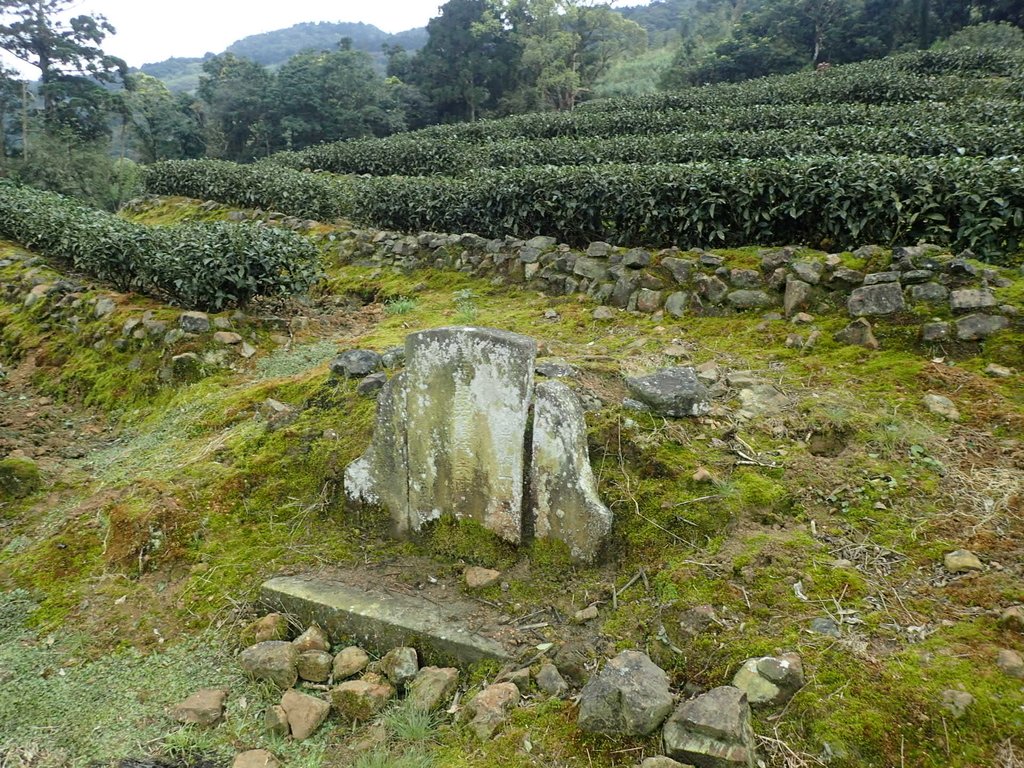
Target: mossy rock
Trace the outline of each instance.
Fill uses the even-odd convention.
[[[20,499],[28,497],[39,490],[42,486],[42,476],[35,462],[30,459],[12,457],[0,461],[0,499]]]

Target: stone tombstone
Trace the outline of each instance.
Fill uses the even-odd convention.
[[[498,330],[454,326],[411,334],[405,342],[406,369],[392,378],[380,392],[373,439],[366,453],[345,470],[345,491],[351,501],[384,507],[390,514],[396,536],[419,532],[423,526],[447,513],[461,519],[472,519],[508,542],[521,544],[525,528],[539,537],[564,541],[576,560],[593,560],[611,527],[612,513],[601,503],[587,453],[586,426],[581,405],[569,386],[559,382],[534,383],[536,343],[527,337]]]
[[[595,559],[597,547],[612,528],[612,513],[599,499],[596,482],[587,453],[586,426],[583,409],[578,399],[569,387],[560,382],[540,382],[536,388],[530,473],[530,497],[534,518],[534,533],[537,538],[561,540],[567,545],[574,559],[589,561]]]

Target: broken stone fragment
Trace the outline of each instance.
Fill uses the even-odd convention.
[[[536,677],[537,687],[542,691],[548,695],[557,698],[565,694],[568,690],[568,685],[556,667],[550,663],[545,663],[541,667]]]
[[[732,685],[746,693],[750,706],[776,706],[784,704],[804,685],[802,662],[798,654],[784,654],[778,657],[761,657],[747,660],[733,678]]]
[[[289,632],[289,625],[286,617],[278,613],[271,613],[254,621],[244,628],[240,634],[242,644],[247,647],[259,643],[267,641],[282,641],[287,639]]]
[[[369,662],[369,656],[365,651],[357,647],[352,646],[344,649],[335,656],[332,673],[335,680],[343,680],[346,678],[354,676],[366,668]]]
[[[540,539],[552,539],[565,543],[574,559],[582,561],[593,561],[612,526],[612,512],[600,501],[587,450],[586,425],[583,409],[574,393],[563,383],[551,381],[536,385],[530,474],[530,505],[533,511],[535,536]]]
[[[605,664],[604,668],[590,680],[582,690],[579,707],[578,724],[583,731],[602,734],[644,736],[654,731],[665,719],[671,711],[673,702],[666,673],[645,654],[637,651],[624,651]]]
[[[707,390],[698,378],[693,367],[680,367],[664,368],[652,374],[639,377],[630,377],[626,379],[626,385],[633,397],[649,406],[661,415],[672,417],[699,416],[707,414],[710,410],[710,398]]]
[[[345,378],[361,378],[377,371],[383,366],[383,360],[380,354],[370,350],[360,350],[356,349],[343,352],[331,362],[330,369],[333,374]]]
[[[291,689],[285,692],[281,702],[281,708],[285,711],[290,729],[293,738],[300,741],[309,738],[323,724],[330,712],[330,704],[322,699]]]
[[[458,685],[459,675],[459,670],[455,668],[426,667],[421,669],[409,686],[406,701],[410,707],[423,711],[432,711],[442,708],[447,701],[453,696]]]
[[[501,572],[496,570],[475,566],[468,566],[464,572],[464,578],[467,587],[471,589],[483,589],[497,584],[501,578]]]
[[[380,660],[380,669],[392,684],[401,689],[414,680],[419,670],[419,663],[416,649],[409,647],[399,647],[391,650]]]
[[[210,330],[211,325],[209,317],[206,313],[194,311],[182,312],[179,318],[179,328],[186,333],[204,333]]]
[[[371,719],[385,707],[395,694],[394,688],[389,685],[369,680],[356,680],[342,683],[334,688],[331,692],[331,696],[333,707],[340,715],[349,720],[363,722]]]
[[[306,651],[329,651],[330,645],[330,641],[328,635],[320,626],[314,624],[292,642],[300,654]]]
[[[240,654],[239,659],[242,669],[254,679],[268,680],[283,689],[294,686],[298,678],[297,668],[299,651],[292,643],[281,641],[266,641],[247,648]]]
[[[886,282],[873,285],[866,285],[855,289],[851,294],[847,304],[850,315],[856,317],[886,315],[904,311],[905,305],[901,285],[897,282]]]
[[[973,553],[967,550],[957,550],[947,553],[944,557],[944,567],[951,573],[960,573],[985,569],[979,558]]]
[[[281,764],[275,756],[267,750],[257,749],[240,753],[235,758],[232,764],[232,768],[279,768]]]
[[[463,711],[463,719],[468,721],[468,726],[472,733],[481,741],[488,741],[500,730],[512,708],[516,706],[520,698],[520,691],[513,683],[505,682],[489,686],[481,691],[468,703]]]
[[[742,765],[751,768],[757,763],[754,736],[750,721],[750,710],[745,693],[732,686],[721,686],[695,698],[682,703],[665,724],[663,738],[666,753],[670,757],[705,768],[736,768]]]
[[[1017,632],[1024,633],[1024,607],[1020,606],[1010,606],[1001,613],[998,623],[1000,627]]]
[[[954,422],[960,420],[960,414],[954,403],[947,397],[932,393],[928,393],[922,399],[922,403],[929,412],[933,414]]]
[[[310,682],[321,683],[327,681],[331,675],[333,660],[332,656],[324,651],[312,650],[300,653],[297,666],[298,673],[300,678]]]
[[[1011,649],[1004,648],[999,650],[997,658],[997,666],[1006,674],[1015,678],[1024,680],[1024,659],[1021,654]]]
[[[287,713],[283,707],[279,705],[272,705],[267,708],[264,713],[264,728],[269,733],[281,737],[287,737],[290,733],[290,729]]]
[[[835,340],[841,343],[849,345],[861,346],[873,350],[879,349],[879,344],[873,333],[872,327],[869,321],[864,318],[859,318],[834,335]]]
[[[1007,317],[977,313],[969,315],[956,321],[957,336],[959,340],[968,341],[984,339],[1010,326]]]
[[[216,725],[223,717],[227,693],[226,689],[202,689],[193,694],[172,709],[170,715],[176,721],[188,725],[194,725],[208,727]]]

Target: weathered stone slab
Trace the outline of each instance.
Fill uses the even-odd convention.
[[[530,491],[535,537],[558,540],[567,544],[573,557],[585,561],[593,560],[612,525],[612,513],[600,500],[587,449],[586,426],[583,409],[577,397],[568,386],[559,382],[543,382],[536,385],[535,396],[532,460],[530,470]]]
[[[463,621],[478,607],[452,598],[441,610],[437,603],[409,595],[370,591],[338,582],[304,577],[277,577],[263,583],[261,596],[264,603],[275,610],[295,616],[302,622],[319,624],[336,640],[351,641],[374,652],[383,653],[397,646],[411,646],[418,649],[427,664],[467,664],[486,659],[506,660],[510,654],[500,642],[473,632]]]
[[[533,391],[536,343],[527,337],[490,329],[466,328],[443,328],[413,334],[406,339],[408,487],[409,526],[415,530],[449,511],[461,518],[471,518],[511,543],[519,543],[522,533],[524,443]]]
[[[666,754],[670,757],[704,768],[752,768],[756,763],[754,736],[750,720],[750,711],[746,696],[742,691],[730,686],[721,686],[682,704],[664,725],[663,738]]]
[[[850,315],[855,317],[885,315],[905,311],[905,305],[901,285],[897,282],[885,282],[858,288],[852,292],[847,304]]]
[[[409,516],[408,459],[405,418],[407,397],[406,372],[400,372],[386,384],[378,396],[376,420],[371,444],[365,455],[348,466],[345,472],[344,481],[346,496],[354,501],[383,507],[391,513],[393,532],[400,537],[417,528]]]

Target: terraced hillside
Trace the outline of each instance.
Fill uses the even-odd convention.
[[[0,762],[22,767],[161,759],[179,765],[225,764],[244,749],[267,748],[286,766],[633,766],[665,750],[660,729],[648,736],[588,734],[578,724],[585,681],[621,650],[641,650],[666,672],[676,702],[731,682],[746,659],[798,653],[805,682],[786,703],[753,708],[757,757],[769,766],[1014,766],[1024,757],[1024,526],[1024,283],[1020,251],[1024,209],[1014,114],[1021,109],[1019,62],[999,54],[934,54],[666,97],[331,146],[253,166],[203,162],[152,166],[149,195],[110,219],[25,190],[0,189],[0,446]],[[541,540],[513,549],[480,528],[445,516],[419,538],[393,541],[381,516],[345,503],[342,472],[370,443],[376,402],[369,386],[332,363],[342,350],[389,351],[415,330],[472,324],[528,334],[587,408],[588,446],[600,496],[616,516],[605,554],[595,565],[574,564],[564,549]],[[266,712],[282,694],[244,675],[237,656],[266,577],[308,572],[333,574],[444,604],[452,594],[474,601],[484,619],[520,640],[525,654],[509,665],[484,662],[463,670],[450,711],[418,719],[400,705],[365,723],[334,715],[302,741],[267,732]],[[630,400],[625,378],[676,365],[692,366],[711,396],[707,415],[671,419]],[[479,690],[510,677],[521,694],[493,737],[482,739],[463,717]],[[200,687],[229,687],[223,721],[211,728],[176,723],[171,709]],[[494,583],[466,582],[469,565],[501,571]],[[549,665],[566,677],[566,692],[541,682]],[[325,685],[300,683],[306,694],[326,695]]]

